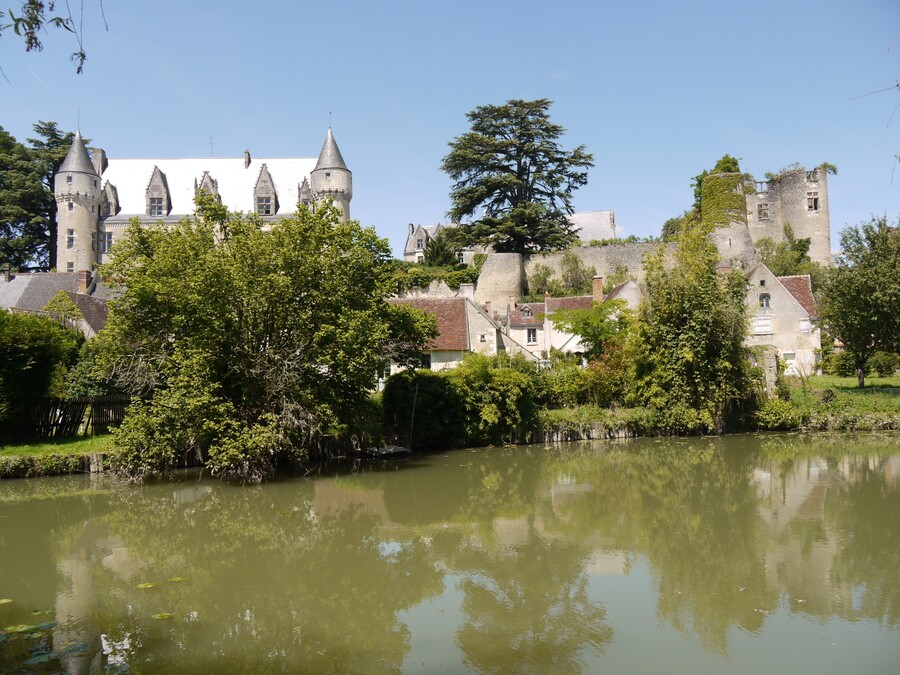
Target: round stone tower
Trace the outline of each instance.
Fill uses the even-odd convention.
[[[326,139],[315,167],[310,176],[310,186],[313,198],[317,202],[329,201],[341,210],[345,221],[350,218],[350,202],[352,198],[352,174],[345,164],[330,127]]]
[[[58,209],[57,256],[57,272],[68,272],[91,271],[97,260],[95,239],[97,231],[101,197],[100,178],[88,154],[79,130],[67,155],[55,176],[54,189]]]

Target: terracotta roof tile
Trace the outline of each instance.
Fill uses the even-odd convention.
[[[469,345],[465,298],[406,298],[390,300],[390,302],[407,305],[426,311],[434,315],[437,319],[439,334],[427,348],[431,351],[469,351]]]
[[[777,277],[779,281],[798,302],[811,317],[817,317],[817,311],[814,298],[811,287],[811,280],[809,275],[797,275],[789,276]]]
[[[551,297],[546,298],[546,310],[549,314],[559,309],[569,310],[570,309],[590,309],[593,305],[593,298],[590,294],[586,296],[579,296],[555,298]]]
[[[543,316],[545,312],[545,303],[535,302],[517,304],[515,308],[510,308],[509,319],[509,325],[518,327],[523,326],[534,327],[543,325]],[[531,312],[531,317],[527,316],[526,308]]]

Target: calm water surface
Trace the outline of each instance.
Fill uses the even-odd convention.
[[[259,487],[242,487],[186,476],[175,482],[135,487],[87,476],[0,482],[0,672],[14,672],[681,672],[900,673],[900,436],[742,436],[719,439],[658,440],[456,451],[399,462],[361,462],[318,477],[286,479]]]

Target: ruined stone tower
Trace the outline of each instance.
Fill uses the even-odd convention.
[[[55,177],[54,186],[55,199],[58,205],[57,268],[60,272],[90,271],[97,261],[96,250],[97,227],[101,196],[100,176],[89,156],[79,130],[68,153]]]
[[[827,177],[827,167],[823,165],[810,170],[800,167],[787,170],[775,177],[765,181],[747,180],[747,222],[754,244],[766,236],[777,243],[784,241],[784,224],[790,224],[796,239],[809,238],[811,242],[809,254],[812,261],[827,265],[832,263]]]

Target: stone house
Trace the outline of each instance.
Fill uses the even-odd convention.
[[[429,312],[437,318],[438,335],[426,348],[426,368],[437,371],[453,368],[461,363],[467,353],[476,353],[492,355],[507,351],[510,355],[523,354],[531,361],[537,358],[525,347],[503,332],[497,318],[490,316],[488,308],[478,306],[473,299],[470,284],[467,289],[462,289],[460,296],[449,298],[410,298],[394,299],[389,302],[405,304]],[[392,374],[400,369],[392,365]]]
[[[748,284],[747,303],[750,322],[747,345],[753,347],[770,347],[785,364],[785,373],[795,375],[812,375],[819,369],[821,342],[821,333],[817,323],[818,318],[809,275],[776,277],[764,264],[758,264],[747,273]]]
[[[640,290],[636,282],[630,280],[616,286],[605,296],[602,289],[603,278],[598,276],[593,279],[593,291],[591,295],[554,298],[547,293],[543,302],[528,302],[518,303],[512,300],[507,309],[507,320],[505,328],[508,335],[519,343],[525,345],[538,359],[545,359],[553,349],[572,354],[582,354],[585,350],[578,337],[555,326],[552,320],[553,313],[558,310],[579,309],[590,309],[595,303],[618,299],[624,301],[630,309],[636,309],[640,301]]]
[[[44,273],[12,274],[8,268],[4,268],[0,277],[0,311],[18,312],[36,314],[45,314],[47,305],[59,291],[64,291],[81,313],[82,318],[74,322],[75,327],[82,331],[86,338],[93,338],[105,325],[108,313],[106,301],[109,297],[109,288],[100,283],[97,275],[87,271],[82,271],[77,274],[57,273]]]

